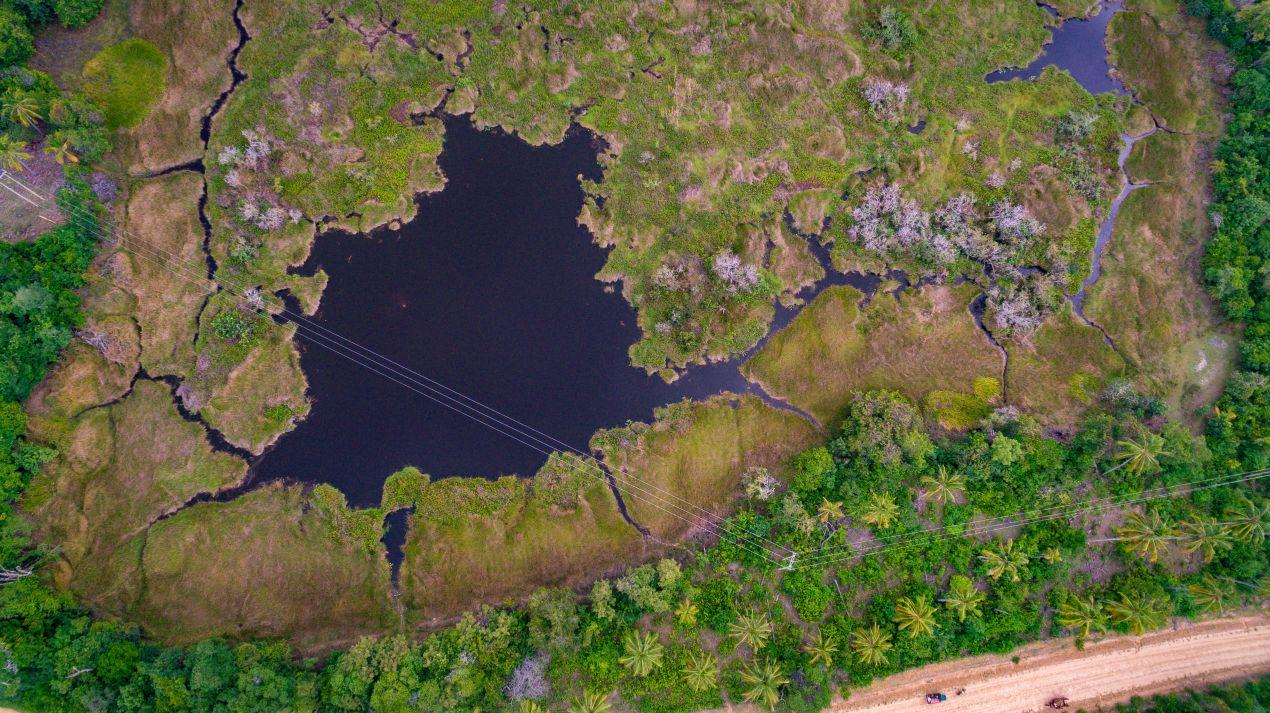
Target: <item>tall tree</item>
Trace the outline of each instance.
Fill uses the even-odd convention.
[[[965,477],[958,472],[950,472],[941,464],[934,475],[926,475],[921,480],[921,485],[926,492],[927,498],[933,502],[944,504],[954,501],[958,495],[964,491],[965,485]]]
[[[818,509],[817,518],[821,523],[826,525],[840,521],[845,516],[841,502],[830,501],[826,498],[824,498]]]
[[[1232,547],[1233,539],[1229,526],[1206,518],[1198,518],[1182,523],[1178,532],[1184,551],[1190,554],[1200,553],[1204,563],[1211,563],[1218,552],[1227,550]]]
[[[718,686],[718,668],[715,655],[707,651],[700,651],[689,655],[688,661],[683,668],[683,678],[689,687],[698,692],[710,690]]]
[[[1140,635],[1150,630],[1163,626],[1168,619],[1167,604],[1159,598],[1140,592],[1122,593],[1119,598],[1106,604],[1106,609],[1114,623],[1126,626],[1131,634]]]
[[[1240,491],[1238,504],[1227,511],[1224,518],[1231,523],[1231,534],[1237,539],[1248,544],[1261,545],[1265,540],[1265,531],[1266,523],[1270,518],[1270,499],[1261,499],[1257,503],[1248,496]]]
[[[949,610],[955,612],[958,616],[958,621],[964,621],[967,615],[977,616],[986,595],[976,588],[972,580],[962,575],[952,575],[949,591],[943,601]]]
[[[60,165],[79,163],[79,158],[70,145],[69,139],[58,142],[51,141],[44,147],[44,153],[52,156]]]
[[[1100,605],[1091,597],[1081,597],[1071,593],[1058,608],[1056,620],[1061,626],[1075,630],[1078,639],[1083,640],[1088,638],[1093,631],[1106,631],[1106,615]]]
[[[663,657],[664,647],[658,640],[656,633],[650,632],[645,634],[635,631],[627,634],[624,640],[624,655],[618,659],[624,665],[637,677],[644,677],[660,666]]]
[[[753,662],[741,670],[741,678],[747,687],[743,694],[743,698],[748,702],[760,703],[772,711],[780,700],[780,688],[788,683],[788,679],[784,678],[779,667],[775,662],[769,660],[762,662]]]
[[[739,615],[736,621],[729,624],[729,632],[738,642],[747,646],[753,651],[757,652],[763,645],[774,629],[765,614],[755,610],[751,610]]]
[[[997,581],[1005,575],[1013,582],[1019,582],[1021,572],[1028,562],[1028,555],[1015,547],[1015,541],[1011,540],[994,548],[985,549],[979,556],[980,561],[984,564],[988,576]]]
[[[826,636],[823,631],[817,631],[811,638],[804,648],[809,655],[811,664],[821,663],[827,668],[832,669],[832,657],[837,652],[838,647],[832,636]]]
[[[1210,575],[1205,575],[1199,583],[1190,584],[1187,589],[1196,605],[1202,611],[1206,613],[1220,615],[1225,613],[1230,592],[1229,587]]]
[[[598,693],[585,693],[574,698],[567,709],[568,713],[608,713],[612,710],[612,706],[608,699],[608,694]]]
[[[1174,531],[1171,525],[1164,521],[1159,512],[1154,510],[1146,515],[1134,512],[1126,516],[1124,524],[1116,530],[1119,539],[1127,550],[1154,563],[1158,561],[1160,556],[1166,552],[1170,541],[1174,538]]]
[[[900,630],[907,631],[912,638],[933,633],[935,625],[935,607],[923,594],[912,598],[906,596],[900,597],[897,601],[893,618]]]
[[[21,142],[5,134],[0,134],[0,166],[12,171],[21,171],[25,169],[24,162],[33,157],[27,150],[27,146]]]
[[[1137,475],[1156,473],[1161,470],[1159,459],[1171,455],[1163,437],[1139,425],[1137,438],[1127,438],[1117,441],[1118,450],[1117,456],[1120,460],[1118,467],[1124,468],[1130,473]]]
[[[861,662],[867,665],[877,667],[886,663],[889,651],[892,647],[891,635],[887,632],[883,631],[877,623],[873,623],[870,627],[857,629],[852,634],[851,648]]]
[[[6,92],[0,104],[0,111],[8,121],[29,128],[33,127],[41,118],[39,110],[39,103],[30,93],[17,89]]]
[[[899,509],[890,493],[874,492],[869,499],[860,515],[861,521],[881,529],[886,529],[891,526],[898,514]]]

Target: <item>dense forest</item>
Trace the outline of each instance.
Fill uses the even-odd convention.
[[[979,653],[1005,653],[1030,640],[1073,633],[1078,641],[1112,631],[1136,634],[1165,625],[1173,617],[1213,616],[1270,598],[1270,556],[1264,543],[1270,503],[1256,483],[1209,489],[1200,485],[1270,467],[1270,306],[1266,276],[1270,237],[1270,68],[1266,64],[1268,14],[1254,6],[1239,12],[1223,0],[1191,0],[1188,6],[1228,48],[1237,68],[1230,80],[1229,121],[1213,160],[1213,237],[1204,263],[1206,280],[1230,320],[1244,323],[1240,363],[1199,438],[1161,418],[1162,404],[1125,383],[1111,384],[1071,438],[1055,439],[1024,413],[1001,411],[984,427],[955,437],[929,432],[915,406],[892,391],[861,392],[826,442],[795,457],[787,487],[762,470],[746,473],[746,499],[715,546],[631,569],[619,578],[598,580],[585,598],[566,590],[541,590],[522,605],[484,607],[418,642],[402,635],[365,639],[323,659],[296,660],[286,643],[210,639],[182,648],[147,642],[132,623],[96,619],[51,582],[50,554],[32,539],[13,505],[51,451],[27,440],[22,403],[72,339],[86,339],[77,291],[97,251],[101,224],[72,220],[30,241],[0,242],[0,699],[29,710],[211,711],[610,710],[615,692],[624,706],[643,711],[688,711],[743,700],[782,710],[818,710],[851,688],[909,667]],[[90,2],[10,0],[0,14],[0,164],[14,170],[39,145],[62,165],[67,181],[57,200],[76,214],[99,214],[109,193],[91,171],[109,146],[105,116],[85,98],[64,93],[45,75],[22,68],[44,23],[83,24],[99,9]],[[1130,703],[1127,711],[1263,710],[1270,696],[1264,682]],[[788,572],[754,551],[751,536],[794,550],[838,553],[809,556]],[[1163,488],[1173,496],[1135,505],[1135,495]],[[1020,516],[1040,509],[1066,515],[1046,520]]]

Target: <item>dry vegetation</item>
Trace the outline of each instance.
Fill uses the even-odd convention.
[[[852,392],[871,389],[897,389],[919,403],[931,390],[971,391],[975,377],[1001,377],[1003,365],[1002,354],[977,327],[967,306],[979,291],[970,283],[955,287],[937,286],[891,293],[879,292],[861,308],[861,292],[846,286],[828,288],[758,352],[744,367],[747,376],[763,384],[765,389],[812,413],[824,424],[838,419]]]
[[[787,458],[813,443],[817,432],[799,415],[769,406],[756,397],[723,394],[702,402],[683,402],[662,409],[652,424],[635,423],[624,428],[598,432],[591,442],[604,453],[604,459],[615,476],[632,518],[659,540],[673,541],[702,533],[699,521],[686,516],[696,508],[715,513],[728,513],[739,496],[742,473],[751,468],[769,468],[779,473]]]
[[[496,603],[529,595],[537,586],[581,586],[602,573],[617,570],[644,557],[644,544],[639,533],[623,520],[614,497],[598,472],[557,456],[531,480],[508,476],[492,482],[480,479],[452,478],[429,483],[425,477],[413,497],[413,510],[401,573],[402,602],[412,623],[426,627],[453,618],[480,603]]]

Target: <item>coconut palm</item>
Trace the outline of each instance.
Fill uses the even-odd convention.
[[[861,521],[881,529],[885,529],[891,526],[898,514],[899,508],[889,493],[875,492],[871,496],[860,516]]]
[[[1011,540],[997,547],[984,550],[978,558],[985,564],[987,574],[995,581],[1006,575],[1012,582],[1018,582],[1020,578],[1020,573],[1028,562],[1028,556],[1023,551],[1014,548],[1015,542]]]
[[[1174,536],[1174,529],[1163,520],[1158,511],[1152,511],[1147,515],[1132,512],[1126,517],[1125,522],[1117,531],[1118,538],[1123,544],[1125,549],[1154,563],[1167,551],[1168,543]]]
[[[826,497],[820,504],[817,515],[817,519],[823,524],[827,524],[841,520],[845,516],[841,502],[829,501]]]
[[[521,700],[517,708],[517,713],[545,713],[545,709],[537,702],[533,700]]]
[[[1228,587],[1210,575],[1205,575],[1201,582],[1189,585],[1187,589],[1196,605],[1205,613],[1214,613],[1220,615],[1225,613],[1228,599],[1230,592]]]
[[[1056,564],[1063,561],[1063,555],[1060,549],[1056,547],[1048,547],[1041,557],[1049,564]]]
[[[0,166],[13,171],[20,171],[25,169],[23,162],[32,158],[31,154],[26,151],[27,146],[21,142],[5,134],[0,134]]]
[[[1201,519],[1183,522],[1179,529],[1183,550],[1189,554],[1201,553],[1204,563],[1210,563],[1218,552],[1232,548],[1232,535],[1227,526],[1208,519]]]
[[[574,698],[567,709],[567,713],[608,713],[612,710],[612,706],[608,699],[608,694],[596,693],[585,693]]]
[[[635,676],[642,677],[647,675],[661,665],[664,651],[663,645],[659,642],[656,634],[652,632],[642,634],[636,631],[627,634],[624,640],[624,647],[625,653],[618,661],[628,668]]]
[[[773,709],[780,699],[780,687],[788,683],[788,679],[784,678],[777,664],[771,661],[760,662],[754,662],[742,669],[740,675],[742,680],[748,688],[743,692],[744,701],[759,703],[766,706],[769,710]]]
[[[811,664],[823,663],[826,668],[832,668],[832,656],[838,651],[838,647],[831,636],[825,636],[823,631],[817,631],[803,648],[810,656]]]
[[[693,603],[686,597],[675,611],[676,620],[680,625],[690,627],[696,624],[699,611],[697,606]]]
[[[935,475],[924,476],[921,480],[921,485],[926,492],[927,498],[932,501],[944,504],[955,500],[958,494],[964,491],[965,485],[965,477],[959,473],[949,473],[944,466],[939,466]]]
[[[16,123],[28,128],[32,127],[40,120],[39,103],[33,96],[23,90],[14,90],[4,94],[1,110],[6,120]]]
[[[696,692],[707,691],[718,686],[718,666],[714,655],[706,650],[690,655],[687,663],[684,667],[682,672],[685,683]]]
[[[913,598],[907,597],[900,597],[896,604],[893,620],[898,626],[900,630],[908,631],[910,638],[932,634],[935,626],[935,607],[923,594]]]
[[[44,153],[53,157],[59,164],[64,165],[68,163],[79,163],[79,158],[71,148],[69,140],[64,140],[59,142],[54,142],[50,141],[44,148]]]
[[[1248,496],[1241,493],[1239,505],[1226,511],[1225,519],[1231,523],[1231,533],[1236,539],[1249,544],[1260,545],[1264,542],[1266,521],[1270,520],[1270,500],[1263,500],[1259,503],[1253,501]]]
[[[738,620],[729,624],[729,632],[738,642],[747,646],[753,651],[758,651],[766,641],[773,629],[772,625],[766,616],[760,612],[752,610],[738,616]]]
[[[1168,618],[1166,604],[1160,599],[1141,592],[1122,593],[1118,599],[1106,604],[1106,609],[1114,623],[1126,626],[1132,634],[1139,635],[1164,625]]]
[[[950,581],[950,588],[946,597],[941,600],[947,608],[958,615],[958,621],[964,621],[967,615],[978,615],[980,607],[986,596],[983,592],[978,590],[971,579],[962,575],[953,575]]]
[[[1137,475],[1149,474],[1157,472],[1161,469],[1159,459],[1171,455],[1163,437],[1148,430],[1144,427],[1139,426],[1137,438],[1128,438],[1117,441],[1118,451],[1116,456],[1122,462],[1116,467],[1123,467],[1130,473]]]
[[[852,634],[851,648],[859,660],[866,665],[878,666],[886,664],[888,651],[892,648],[891,635],[883,630],[875,623],[867,628],[856,629]]]
[[[1091,597],[1081,597],[1074,595],[1069,595],[1058,608],[1056,620],[1060,625],[1078,631],[1078,639],[1086,639],[1094,631],[1106,631],[1106,616],[1101,606]]]

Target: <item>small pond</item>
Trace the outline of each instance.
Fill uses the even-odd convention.
[[[1123,84],[1112,76],[1105,43],[1107,27],[1113,15],[1123,9],[1123,3],[1107,1],[1101,4],[1097,13],[1089,18],[1075,18],[1066,20],[1052,30],[1052,40],[1045,45],[1039,57],[1026,67],[1001,69],[988,75],[985,79],[990,83],[1019,79],[1034,79],[1049,65],[1067,71],[1083,87],[1092,94],[1111,92],[1118,94],[1126,93]],[[1054,11],[1046,5],[1041,5],[1054,17]]]

